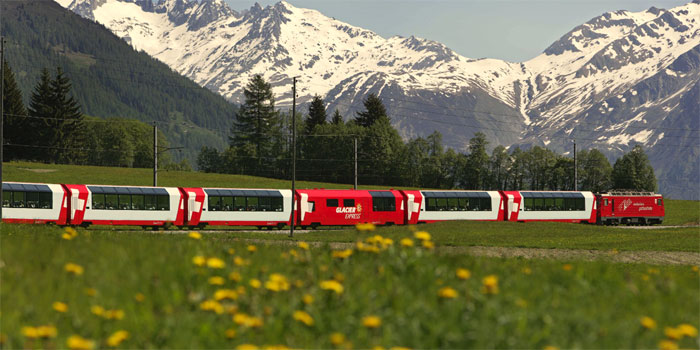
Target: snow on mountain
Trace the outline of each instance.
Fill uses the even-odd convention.
[[[470,59],[457,54],[441,43],[411,36],[384,38],[370,31],[328,17],[315,10],[298,8],[284,1],[263,8],[258,4],[240,13],[233,11],[221,0],[161,0],[154,7],[150,0],[58,0],[63,6],[103,24],[138,50],[143,50],[189,78],[235,102],[242,102],[242,90],[254,74],[261,74],[272,84],[278,107],[290,106],[292,77],[299,77],[298,100],[302,105],[316,95],[325,97],[330,111],[337,108],[347,118],[362,107],[362,99],[370,92],[378,94],[384,101],[395,125],[405,137],[430,134],[434,129],[442,132],[448,145],[462,150],[475,131],[485,132],[493,144],[545,145],[558,151],[568,150],[574,137],[585,147],[599,147],[613,158],[638,143],[651,147],[688,138],[661,127],[671,116],[682,119],[693,108],[677,106],[698,85],[700,68],[690,64],[700,45],[700,0],[668,10],[653,8],[641,12],[618,11],[603,14],[575,28],[555,42],[540,55],[526,62],[515,63],[494,59]],[[665,166],[663,159],[651,159],[655,166]]]

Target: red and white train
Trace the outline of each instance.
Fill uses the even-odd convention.
[[[281,228],[291,223],[291,202],[294,195],[296,205],[295,224],[304,228],[308,227],[354,225],[360,223],[372,223],[382,225],[401,225],[453,220],[508,221],[549,221],[608,224],[661,224],[665,215],[662,195],[645,192],[617,192],[597,194],[587,191],[474,191],[452,190],[336,190],[317,189],[285,190],[257,189],[204,188],[49,184],[4,182],[3,187],[3,221],[18,223],[54,223],[58,225],[86,226],[93,225],[132,225],[157,228],[173,226],[202,228],[208,225],[225,226],[233,225]]]

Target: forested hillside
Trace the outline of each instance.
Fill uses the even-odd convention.
[[[192,165],[201,146],[223,147],[236,108],[233,104],[172,71],[169,67],[142,52],[136,52],[127,44],[101,25],[82,18],[52,1],[29,0],[2,2],[2,32],[6,39],[5,57],[14,72],[27,104],[42,69],[60,67],[72,81],[74,98],[82,105],[82,113],[103,118],[111,117],[132,118],[147,122],[156,121],[171,145],[185,147],[182,153],[172,153],[175,159],[187,157]]]

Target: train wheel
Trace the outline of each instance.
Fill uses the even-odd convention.
[[[259,230],[262,230],[263,226],[257,226],[258,231]]]
[[[311,225],[311,229],[315,230],[321,225],[318,223],[314,223]]]
[[[278,224],[276,225],[278,226],[276,226],[278,230],[279,230],[283,229],[284,225],[285,224],[280,223]]]

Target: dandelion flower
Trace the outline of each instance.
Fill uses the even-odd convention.
[[[251,279],[249,282],[249,284],[252,288],[257,289],[261,287],[261,282],[257,279]]]
[[[314,297],[309,294],[304,294],[302,298],[302,302],[307,305],[313,303]]]
[[[330,341],[332,345],[337,346],[338,346],[345,342],[345,336],[341,333],[337,332],[330,334]]]
[[[62,233],[62,238],[66,240],[71,240],[76,237],[77,237],[78,234],[76,230],[70,227],[66,227],[63,234]]]
[[[218,269],[224,268],[225,266],[225,262],[222,260],[218,258],[214,257],[211,257],[207,259],[206,263],[209,268]]]
[[[566,264],[562,266],[562,269],[566,271],[571,271],[573,268],[574,267],[570,264]]]
[[[313,318],[307,313],[303,311],[298,310],[293,313],[293,319],[297,321],[301,322],[308,326],[313,326],[314,322]]]
[[[76,350],[90,350],[94,348],[94,342],[77,335],[71,335],[67,340],[67,345],[69,349]]]
[[[188,236],[193,239],[198,240],[202,237],[200,233],[196,232],[189,232]]]
[[[682,324],[677,327],[677,328],[683,335],[689,337],[694,338],[698,336],[698,329],[693,326],[689,324]]]
[[[337,293],[338,294],[342,294],[344,290],[343,285],[337,281],[333,280],[326,280],[320,282],[320,288],[324,290],[331,290]]]
[[[306,242],[298,242],[297,246],[301,249],[305,250],[309,250],[309,244]]]
[[[44,326],[40,326],[36,327],[36,332],[39,338],[54,338],[56,337],[58,332],[57,331],[56,327],[52,325],[42,325]]]
[[[205,311],[213,311],[218,314],[223,314],[224,310],[223,306],[217,301],[213,300],[206,300],[201,303],[200,304],[200,309],[204,310]]]
[[[548,345],[544,347],[543,350],[559,350],[559,347],[552,345]]]
[[[231,272],[228,277],[230,278],[229,279],[234,281],[236,282],[240,282],[242,279],[242,277],[239,272],[235,271]]]
[[[265,284],[265,288],[269,290],[277,292],[280,291],[286,291],[290,289],[290,284],[285,276],[277,273],[272,273],[269,277]]]
[[[97,290],[93,288],[86,288],[85,287],[84,292],[87,296],[91,296],[91,297],[96,295],[97,294]]]
[[[526,275],[530,275],[532,272],[531,268],[529,267],[523,267],[522,269],[522,273]]]
[[[414,233],[414,237],[422,241],[426,241],[431,240],[431,236],[428,232],[424,231],[418,231]]]
[[[218,301],[226,299],[235,300],[238,298],[238,294],[235,290],[229,289],[220,289],[216,291],[214,295],[214,299]]]
[[[104,318],[110,320],[119,320],[123,319],[125,314],[123,310],[119,309],[113,309],[109,310],[105,310],[102,316]]]
[[[57,301],[52,304],[53,309],[58,312],[64,313],[68,311],[68,305],[62,302]]]
[[[413,247],[414,245],[414,243],[412,239],[408,238],[404,238],[400,240],[400,245],[403,247]]]
[[[91,313],[97,316],[101,316],[104,314],[105,310],[103,307],[97,305],[93,305],[92,307],[91,305]]]
[[[655,329],[657,326],[656,322],[651,318],[647,316],[645,316],[640,319],[641,326],[647,329]]]
[[[499,290],[498,283],[498,277],[495,275],[491,275],[484,277],[482,280],[482,293],[487,294],[498,294]]]
[[[380,327],[382,323],[381,318],[377,317],[379,316],[369,315],[371,316],[367,316],[363,317],[362,322],[363,326],[367,328],[376,328]]]
[[[223,277],[217,276],[213,276],[208,279],[209,284],[214,285],[222,285],[225,283],[225,279]]]
[[[257,251],[257,247],[254,245],[249,245],[248,244],[247,249],[249,252],[253,252]]]
[[[470,270],[462,268],[458,268],[456,271],[456,276],[460,279],[465,280],[470,278],[471,277],[471,273]]]
[[[458,292],[454,289],[450,287],[442,287],[438,292],[439,297],[447,299],[453,299],[457,297],[458,296]]]
[[[235,337],[236,333],[236,330],[232,328],[228,328],[230,329],[226,329],[224,334],[227,339],[231,339]]]
[[[361,232],[369,231],[373,231],[377,228],[376,227],[374,224],[370,223],[366,223],[362,224],[356,224],[356,229]]]
[[[24,327],[22,327],[21,331],[24,337],[31,339],[38,338],[39,336],[38,331],[36,327],[26,326]]]
[[[81,275],[85,272],[84,271],[83,267],[77,264],[69,262],[64,265],[64,270],[69,273],[71,273],[77,276],[77,275]]]
[[[667,340],[661,340],[658,344],[659,349],[662,350],[676,350],[679,348],[677,343],[673,341]]]
[[[202,256],[194,256],[192,260],[193,264],[197,266],[204,266],[206,263],[206,258]]]
[[[675,340],[679,340],[683,337],[684,333],[678,328],[669,327],[665,327],[664,332],[667,338]]]
[[[435,245],[433,241],[425,240],[423,241],[422,242],[422,246],[427,249],[433,249]]]
[[[134,297],[135,301],[139,302],[139,303],[144,301],[145,299],[145,295],[141,293],[138,293],[134,295]]]
[[[341,259],[345,259],[351,256],[353,252],[353,250],[351,249],[346,249],[344,250],[333,250],[332,253],[332,257],[335,258]]]
[[[394,346],[389,349],[391,350],[411,350],[411,348],[406,347]]]
[[[111,347],[116,347],[120,345],[124,340],[128,339],[130,333],[124,330],[119,330],[114,333],[108,337],[107,341],[107,345]]]
[[[236,350],[258,350],[259,348],[258,346],[251,344],[241,344],[236,347]]]

